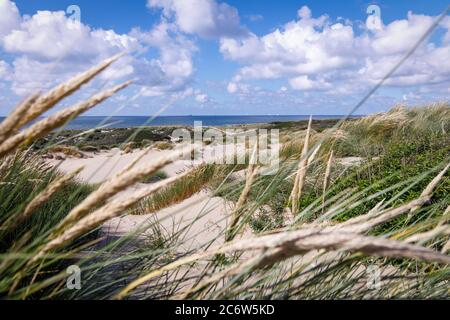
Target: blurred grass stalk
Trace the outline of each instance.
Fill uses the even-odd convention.
[[[166,156],[135,169],[136,161],[97,188],[87,189],[73,180],[77,171],[63,176],[49,169],[30,151],[22,151],[25,147],[128,86],[128,82],[103,91],[82,102],[51,115],[19,131],[26,125],[78,90],[121,56],[109,59],[44,94],[38,93],[25,100],[0,125],[0,197],[2,201],[0,219],[1,254],[0,273],[0,295],[4,298],[18,299],[35,298],[169,298],[181,296],[195,298],[293,298],[448,297],[449,262],[448,220],[435,219],[436,206],[429,204],[438,186],[447,183],[448,157],[441,164],[405,186],[400,195],[438,169],[442,170],[423,190],[419,197],[403,202],[382,201],[362,214],[341,221],[337,218],[376,197],[347,187],[347,197],[338,196],[330,183],[334,158],[352,150],[347,143],[354,138],[353,148],[370,144],[368,158],[378,154],[388,139],[413,139],[424,132],[445,139],[450,112],[448,105],[412,110],[396,108],[386,113],[345,122],[342,127],[320,133],[312,133],[310,117],[301,153],[285,152],[299,157],[298,161],[285,158],[279,171],[273,176],[257,177],[258,169],[250,162],[245,180],[229,184],[230,170],[219,175],[223,180],[216,189],[226,198],[239,195],[230,218],[230,231],[242,230],[255,215],[266,206],[275,204],[282,195],[282,210],[289,206],[296,220],[281,228],[269,228],[249,238],[233,240],[235,233],[223,236],[228,230],[218,232],[215,240],[223,238],[226,242],[210,249],[211,243],[203,243],[193,248],[185,247],[196,235],[187,234],[188,238],[175,231],[159,241],[134,245],[144,231],[161,229],[160,223],[144,223],[139,230],[102,245],[96,232],[104,222],[136,209],[144,201],[144,214],[183,200],[211,181],[218,172],[206,166],[193,169],[150,185],[124,199],[113,199],[117,194],[154,174],[187,151],[176,149]],[[395,269],[392,279],[387,276],[383,289],[375,294],[359,284],[372,258],[385,269]],[[75,262],[83,267],[84,288],[77,293],[65,288],[65,267]],[[376,229],[401,218],[408,212],[409,218],[377,235]],[[318,189],[307,173],[307,168],[311,175],[324,180]],[[286,145],[299,150],[295,143],[287,141]],[[22,188],[31,192],[17,197]],[[312,190],[318,190],[316,198],[310,199]],[[152,206],[160,194],[160,206]],[[329,154],[325,166],[322,154]],[[441,200],[448,206],[448,195]],[[83,250],[90,250],[91,254],[83,256]],[[191,187],[197,177],[204,177]],[[322,212],[317,219],[312,212]],[[341,173],[343,179],[352,176]],[[304,220],[296,218],[313,217]],[[315,262],[308,260],[311,255]]]

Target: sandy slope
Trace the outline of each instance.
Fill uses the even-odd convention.
[[[142,150],[136,149],[129,153],[124,153],[116,147],[111,150],[93,153],[84,153],[88,156],[85,158],[67,157],[63,160],[46,160],[51,164],[55,166],[59,166],[59,169],[64,172],[69,172],[83,166],[84,168],[78,177],[85,182],[90,183],[99,183],[104,181],[123,169],[140,156],[143,156],[134,167],[139,167],[160,157],[164,157],[174,151],[170,150],[159,150],[155,149],[147,150]],[[213,163],[217,160],[225,162],[225,156],[228,146],[220,145],[211,145],[203,148],[200,158],[195,160],[178,160],[167,166],[163,170],[169,177],[181,172],[187,168],[193,166],[198,165],[204,162]]]
[[[131,215],[127,215],[112,219],[103,225],[102,231],[106,236],[119,237],[139,229],[149,229],[145,232],[140,234],[142,241],[148,240],[154,230],[148,227],[153,224],[158,226],[163,236],[168,237],[179,234],[182,244],[181,251],[198,248],[211,243],[218,244],[223,243],[224,237],[222,233],[226,230],[227,218],[232,209],[232,204],[219,197],[211,197],[208,191],[204,190],[185,200],[172,206],[151,214],[135,216]]]
[[[135,150],[134,152],[125,154],[117,148],[107,151],[96,153],[87,153],[88,158],[67,157],[64,161],[52,160],[48,161],[53,165],[59,166],[59,169],[64,172],[69,172],[82,166],[84,167],[78,177],[85,182],[90,183],[100,183],[106,180],[118,172],[122,170],[133,161],[142,155],[142,159],[136,164],[137,168],[160,157],[163,157],[171,152],[170,150],[149,150],[144,156],[145,150]],[[194,164],[194,161],[186,160],[179,160],[165,167],[164,170],[168,176],[173,176],[188,167]]]

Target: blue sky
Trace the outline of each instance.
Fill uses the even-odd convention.
[[[126,56],[98,79],[62,104],[67,105],[89,96],[101,88],[131,79],[136,83],[119,95],[91,111],[89,115],[147,115],[159,112],[170,115],[207,114],[345,114],[400,59],[448,5],[448,1],[335,1],[191,0],[142,0],[132,1],[0,0],[0,115],[6,115],[15,103],[31,92],[48,88],[118,52],[127,52]],[[416,53],[357,113],[383,112],[396,104],[418,105],[430,102],[448,100],[450,93],[450,18],[446,17],[431,38],[418,49]],[[80,9],[80,21],[65,9],[74,4]],[[369,5],[376,5],[381,13],[380,18],[366,12]]]

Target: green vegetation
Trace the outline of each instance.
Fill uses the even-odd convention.
[[[52,182],[62,176],[56,171],[46,166],[37,158],[31,155],[23,153],[19,153],[11,157],[0,161],[0,248],[0,252],[12,254],[18,253],[27,254],[32,254],[58,223],[79,203],[91,193],[94,187],[76,181],[72,179],[54,193],[50,199],[39,206],[26,218],[18,220],[27,206],[47,188]],[[3,259],[0,269],[2,276],[0,282],[0,292],[4,292],[13,286],[15,279],[14,275],[23,268],[25,260],[21,259]],[[60,259],[50,266],[44,265],[41,269],[39,278],[43,279],[65,271],[70,264],[70,260]],[[71,246],[61,250],[67,252],[72,248],[83,245],[98,238],[97,232],[92,232],[77,240]],[[31,281],[32,274],[26,275],[22,281],[26,283]],[[48,288],[35,297],[50,293]]]
[[[158,142],[153,145],[153,148],[160,150],[170,150],[174,149],[174,145],[172,143],[168,142]]]
[[[433,172],[450,160],[450,137],[447,133],[450,128],[450,114],[448,106],[439,105],[426,108],[411,109],[395,108],[386,115],[375,116],[351,121],[343,125],[345,139],[328,138],[322,145],[322,156],[310,165],[304,190],[300,203],[303,221],[312,221],[320,217],[323,211],[336,204],[332,202],[323,208],[321,206],[322,189],[326,160],[329,150],[333,149],[337,157],[354,156],[364,156],[363,164],[356,166],[343,166],[336,160],[331,171],[333,184],[327,194],[327,198],[331,199],[348,192],[359,195],[353,201],[371,197],[333,217],[340,222],[367,212],[383,199],[392,199],[389,204],[397,206],[417,198],[434,176],[423,177],[418,181],[414,181],[423,174]],[[283,211],[289,202],[292,180],[279,173],[276,191],[269,193],[270,186],[274,184],[274,177],[261,177],[252,189],[250,199],[258,204],[259,212],[249,220],[252,230],[259,232],[279,228],[282,224]],[[446,176],[435,191],[431,204],[436,204],[435,212],[442,212],[450,203],[450,179]],[[281,154],[287,162],[297,159],[302,149],[302,136],[293,134],[301,141],[289,141],[289,150],[285,149]],[[230,192],[222,192],[229,200],[236,201],[243,187],[243,183],[238,188],[230,186]],[[316,133],[311,139],[317,143],[324,134]],[[380,229],[382,234],[391,225],[387,225],[385,229]]]
[[[20,214],[30,202],[30,201],[47,188],[50,183],[62,175],[50,168],[37,158],[23,153],[21,153],[0,162],[0,205],[1,211],[0,222],[14,221],[14,217]],[[59,222],[74,207],[92,191],[94,187],[72,180],[54,194],[51,199],[37,208],[29,218],[23,221],[7,233],[2,233],[1,245],[3,250],[19,239],[24,236],[34,238],[47,232]]]
[[[59,144],[76,147],[82,151],[97,151],[103,149],[110,149],[114,147],[119,147],[125,144],[131,143],[132,148],[142,148],[150,145],[154,142],[163,141],[170,141],[170,135],[176,127],[138,127],[134,128],[95,129],[87,132],[80,130],[63,130],[38,140],[33,145],[37,151],[50,145]]]
[[[148,177],[143,179],[141,182],[144,183],[148,184],[149,183],[154,183],[162,180],[167,178],[168,177],[166,173],[163,171],[161,170]]]
[[[179,179],[169,186],[149,197],[142,206],[135,214],[141,214],[152,213],[180,202],[195,194],[204,188],[208,187],[213,188],[219,185],[235,167],[233,166],[221,165],[221,166],[209,164],[205,165],[202,165],[196,168],[189,174]]]

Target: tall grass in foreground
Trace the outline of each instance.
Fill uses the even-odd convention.
[[[73,176],[62,176],[40,164],[39,155],[23,150],[36,139],[48,133],[127,86],[128,82],[95,95],[91,98],[37,122],[28,129],[18,130],[45,112],[93,78],[119,57],[114,57],[45,94],[38,94],[23,102],[0,126],[0,235],[2,239],[0,258],[0,296],[11,299],[92,298],[98,299],[125,298],[143,299],[198,298],[254,299],[258,298],[289,299],[376,298],[448,298],[449,264],[450,258],[446,253],[450,234],[449,217],[448,139],[449,105],[411,110],[401,109],[346,123],[332,132],[312,133],[310,143],[291,141],[289,146],[303,145],[299,152],[285,152],[281,167],[273,176],[259,176],[249,167],[246,181],[227,181],[232,170],[221,171],[209,166],[190,169],[179,175],[150,184],[126,198],[115,198],[116,194],[151,176],[196,146],[175,150],[169,155],[137,169],[132,164],[95,189],[73,182]],[[136,230],[117,239],[104,239],[96,232],[104,222],[141,208],[151,213],[168,204],[178,202],[202,188],[206,183],[219,177],[211,186],[215,193],[238,203],[232,214],[238,217],[233,228],[241,230],[251,228],[259,216],[269,220],[257,222],[257,235],[225,237],[227,230],[219,230],[215,238],[231,240],[211,247],[211,242],[201,243],[194,247],[188,245],[198,234],[189,233],[190,225],[163,231],[159,219],[149,219]],[[367,162],[355,169],[332,165],[331,150],[336,158],[346,154],[368,157]],[[66,267],[75,263],[82,268],[82,289],[71,291],[66,286]],[[374,266],[381,270],[381,286],[367,286],[368,271]],[[300,170],[303,191],[291,192]],[[209,215],[206,206],[198,215]],[[268,222],[278,216],[276,225]],[[284,219],[287,213],[293,215],[292,219]],[[292,197],[297,205],[291,210]],[[23,216],[26,222],[17,223]]]

